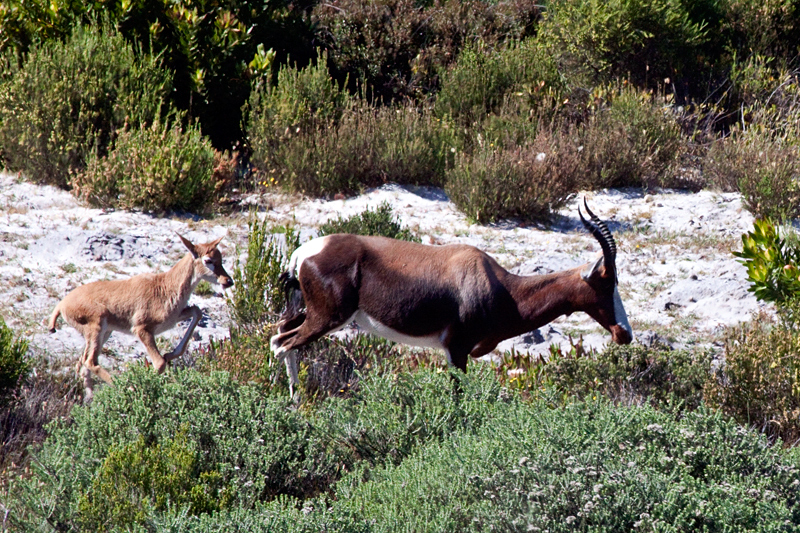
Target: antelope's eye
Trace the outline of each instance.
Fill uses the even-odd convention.
[[[213,262],[214,262],[212,258],[208,256],[204,256],[203,259],[204,263],[207,264],[213,264]]]

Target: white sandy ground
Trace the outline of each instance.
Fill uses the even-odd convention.
[[[236,249],[247,250],[247,208],[242,214],[208,219],[181,217],[158,218],[146,214],[88,208],[62,189],[23,182],[16,176],[0,173],[0,314],[15,332],[29,339],[32,354],[72,363],[82,349],[83,337],[62,322],[56,334],[50,334],[44,324],[56,303],[75,286],[99,279],[118,279],[144,272],[165,271],[186,253],[175,233],[180,233],[196,243],[224,236],[225,267],[232,274]],[[730,252],[741,247],[740,235],[752,228],[753,217],[743,209],[738,194],[627,189],[586,192],[590,208],[608,224],[617,239],[620,292],[637,340],[647,343],[659,338],[679,347],[717,344],[724,327],[749,319],[761,305],[747,289],[745,269]],[[473,224],[449,202],[442,190],[387,185],[353,198],[328,201],[273,194],[248,197],[244,203],[255,204],[275,223],[293,223],[300,227],[303,241],[313,236],[318,225],[338,215],[348,216],[389,201],[400,220],[432,244],[468,243],[487,251],[512,272],[529,275],[567,269],[593,260],[601,248],[582,227],[576,210],[582,194],[574,199],[549,226],[506,222],[485,226]],[[546,353],[551,343],[567,346],[582,334],[585,345],[599,348],[610,341],[610,335],[584,314],[577,313],[534,332],[502,343],[498,350],[514,349],[532,353]],[[188,350],[195,350],[210,339],[227,337],[229,321],[225,299],[217,286],[217,296],[193,296],[191,301],[206,311]],[[114,332],[100,361],[107,367],[118,367],[144,356],[144,349],[135,338]],[[186,325],[181,325],[158,338],[162,351],[175,345]]]

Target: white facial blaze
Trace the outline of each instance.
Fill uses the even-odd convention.
[[[622,327],[633,337],[632,329],[628,321],[627,315],[623,306],[617,287],[615,287],[613,296],[614,302],[615,317],[618,325]]]

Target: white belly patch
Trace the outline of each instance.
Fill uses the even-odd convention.
[[[437,349],[444,349],[440,334],[418,337],[410,336],[399,332],[383,324],[359,309],[348,322],[353,321],[363,330],[389,340],[407,345],[421,347]]]

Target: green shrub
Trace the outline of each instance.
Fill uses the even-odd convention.
[[[557,390],[561,396],[579,399],[603,397],[622,405],[650,405],[671,410],[694,410],[702,403],[705,384],[710,379],[712,366],[712,352],[674,350],[658,345],[649,348],[637,344],[625,346],[610,345],[603,351],[585,350],[580,342],[566,350],[552,344],[548,357],[533,357],[513,351],[504,353],[494,367],[499,380],[507,386],[537,398],[550,389]]]
[[[222,0],[218,2],[159,1],[123,2],[108,0],[93,2],[50,2],[46,0],[6,0],[0,6],[0,51],[7,49],[21,55],[34,42],[52,42],[65,39],[80,21],[93,23],[100,18],[119,29],[130,42],[142,43],[142,54],[160,55],[174,82],[174,89],[169,96],[173,106],[187,111],[193,119],[197,119],[218,150],[227,150],[243,140],[241,107],[247,100],[253,79],[272,76],[271,64],[276,55],[282,62],[288,57],[304,60],[312,55],[312,31],[307,15],[307,8],[289,0],[275,0],[254,10],[251,5],[233,0]]]
[[[420,238],[407,228],[402,228],[400,223],[395,217],[391,205],[387,202],[383,202],[373,210],[367,209],[361,213],[344,219],[340,214],[335,220],[330,220],[319,227],[320,236],[338,233],[345,233],[372,236],[380,236],[409,241],[420,242]]]
[[[66,42],[54,41],[34,46],[19,65],[14,58],[6,56],[7,71],[0,81],[0,151],[9,169],[22,172],[32,181],[66,187],[70,185],[70,171],[81,171],[92,151],[103,157],[125,124],[134,129],[157,118],[162,101],[167,97],[171,89],[169,73],[160,66],[160,60],[155,57],[138,57],[136,52],[114,28],[105,25],[77,26]]]
[[[132,128],[119,132],[112,148],[105,158],[96,151],[87,158],[86,169],[74,175],[72,182],[76,194],[97,206],[129,209],[138,208],[148,211],[183,210],[202,213],[214,199],[216,189],[213,177],[215,154],[208,139],[203,136],[197,124],[184,129],[168,122],[155,121],[151,125]]]
[[[28,346],[28,342],[23,339],[15,339],[12,330],[5,323],[2,317],[0,317],[0,407],[4,406],[8,396],[13,393],[17,386],[27,375],[30,369],[30,362],[26,357]]]
[[[330,513],[373,525],[372,531],[506,531],[510,530],[589,531],[668,531],[779,530],[796,521],[800,510],[794,490],[800,473],[795,462],[769,447],[765,439],[704,408],[679,420],[648,408],[615,408],[606,402],[577,403],[553,410],[538,402],[503,409],[472,434],[455,434],[445,442],[432,442],[398,465],[372,471],[367,483],[351,477],[337,485],[337,504]]]
[[[736,52],[742,57],[749,55],[775,58],[781,60],[793,57],[797,52],[797,44],[800,40],[800,11],[795,3],[784,0],[730,0],[720,4],[721,22],[720,35],[726,38],[728,47]]]
[[[336,122],[330,121],[318,124],[310,130],[289,130],[274,144],[270,154],[262,153],[263,161],[259,164],[268,176],[274,177],[274,181],[293,191],[316,196],[331,196],[337,193],[355,193],[367,187],[380,185],[390,181],[423,185],[440,185],[456,144],[453,128],[446,122],[434,118],[430,112],[416,110],[408,106],[374,109],[361,100],[351,102]]]
[[[704,387],[710,376],[712,359],[711,352],[679,350],[673,350],[657,346],[647,348],[641,345],[630,345],[626,346],[610,345],[600,353],[580,353],[573,350],[567,353],[551,354],[546,370],[553,385],[570,396],[583,397],[591,395],[600,395],[626,405],[649,403],[657,407],[670,407],[686,410],[696,409],[702,401]]]
[[[757,217],[781,220],[796,217],[800,212],[800,188],[796,179],[800,174],[800,152],[796,143],[800,136],[798,131],[790,132],[790,137],[774,134],[772,120],[762,124],[754,124],[745,131],[736,130],[729,136],[714,143],[708,151],[703,162],[703,169],[712,184],[724,191],[740,191],[744,207]],[[783,124],[791,124],[791,117]],[[794,117],[800,116],[795,110]]]
[[[288,408],[288,399],[277,399],[258,387],[237,384],[225,373],[204,374],[189,370],[160,375],[136,365],[117,378],[114,386],[100,390],[89,407],[74,408],[71,421],[60,421],[50,427],[50,435],[31,466],[31,474],[12,480],[10,496],[4,504],[10,511],[11,529],[28,530],[36,524],[48,523],[57,529],[76,529],[81,520],[95,521],[101,502],[89,494],[94,482],[119,501],[118,510],[144,509],[143,498],[155,505],[159,496],[141,493],[145,482],[169,483],[189,509],[170,508],[175,513],[205,512],[212,505],[247,509],[282,494],[309,498],[328,488],[340,475],[340,465],[348,465],[347,451],[335,447],[304,419],[302,412]],[[199,479],[189,476],[188,471],[209,474]],[[159,479],[164,467],[173,480]],[[160,449],[164,453],[161,462],[155,459]]]
[[[351,100],[350,96],[331,78],[327,66],[327,53],[321,53],[317,60],[302,68],[297,68],[287,65],[282,66],[278,72],[276,84],[260,84],[252,91],[247,109],[248,115],[248,135],[254,151],[254,157],[259,160],[266,160],[269,152],[283,137],[310,130],[320,125],[336,123]]]
[[[752,321],[732,328],[726,332],[725,345],[725,363],[717,372],[716,380],[712,381],[706,386],[705,397],[709,404],[732,416],[741,424],[754,427],[772,436],[781,438],[786,445],[796,444],[800,436],[800,331],[789,321],[775,321],[762,314]]]
[[[676,181],[670,175],[674,170],[683,142],[680,128],[671,110],[658,104],[650,93],[624,87],[617,90],[611,90],[603,96],[609,100],[609,106],[597,109],[581,127],[581,134],[584,156],[587,160],[586,186],[593,188],[652,185],[667,186]]]
[[[570,0],[549,5],[538,36],[544,46],[555,59],[561,72],[573,85],[587,87],[609,82],[614,79],[628,78],[637,86],[654,88],[670,78],[679,82],[684,79],[692,80],[697,73],[710,66],[704,63],[703,49],[709,37],[703,14],[700,9],[690,11],[690,4],[675,0],[644,1],[640,0],[624,0],[602,1]]]
[[[560,76],[552,56],[545,51],[536,39],[529,39],[519,43],[512,43],[497,50],[492,50],[482,43],[464,48],[452,68],[442,75],[442,86],[437,96],[435,107],[438,115],[452,117],[459,125],[466,126],[480,124],[488,114],[498,112],[509,97],[524,101],[524,105],[514,111],[528,116],[528,111],[541,107],[552,108],[554,101],[558,101],[566,89]]]
[[[275,320],[285,306],[284,289],[278,278],[286,270],[290,256],[299,245],[299,231],[286,226],[275,229],[266,217],[259,221],[257,213],[252,211],[248,223],[248,242],[246,258],[242,266],[239,258],[241,254],[237,247],[235,264],[233,272],[234,288],[228,302],[228,306],[233,322],[247,331],[252,327],[258,328],[264,324]]]
[[[132,443],[114,446],[110,449],[86,493],[80,496],[78,507],[80,530],[103,532],[117,528],[126,529],[136,524],[145,523],[152,514],[166,511],[170,507],[177,509],[188,508],[188,513],[194,515],[225,509],[232,499],[230,488],[221,484],[221,475],[215,471],[199,471],[196,453],[186,441],[186,436],[179,433],[174,438],[148,446],[142,437]]]
[[[542,130],[530,144],[506,149],[486,143],[478,147],[473,155],[459,153],[453,169],[448,171],[445,190],[452,201],[470,218],[484,223],[512,217],[528,220],[542,220],[563,206],[576,194],[581,163],[581,154],[566,135],[551,136],[548,132]]]
[[[340,0],[334,5],[322,3],[316,5],[311,16],[318,26],[320,37],[329,49],[333,69],[342,76],[348,76],[354,90],[357,83],[363,83],[368,93],[374,100],[386,103],[410,97],[424,99],[438,88],[438,77],[458,56],[464,46],[482,40],[493,46],[506,40],[516,40],[534,34],[541,7],[531,0],[505,0],[494,2],[451,0],[416,2],[412,0],[382,0],[366,3],[356,0]]]

